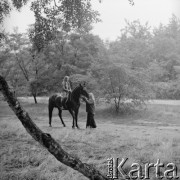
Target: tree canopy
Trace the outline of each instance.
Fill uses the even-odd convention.
[[[94,86],[89,86],[90,89],[95,89],[97,96],[104,96],[103,91],[103,84],[102,77],[105,77],[105,82],[109,82],[108,73],[114,73],[113,71],[109,72],[108,70],[109,66],[114,67],[118,66],[125,77],[137,76],[144,85],[150,84],[151,88],[158,92],[157,98],[166,97],[168,93],[163,91],[164,87],[170,87],[168,91],[170,92],[174,91],[176,99],[178,92],[170,88],[171,87],[177,87],[170,84],[178,82],[179,77],[177,69],[180,63],[179,45],[180,31],[180,26],[179,19],[173,15],[166,26],[161,24],[157,27],[152,29],[147,23],[143,24],[138,20],[131,22],[126,21],[126,25],[124,29],[121,30],[121,35],[115,41],[109,42],[104,42],[100,37],[96,36],[91,33],[92,28],[91,23],[84,24],[82,28],[69,32],[59,29],[52,33],[57,37],[49,41],[39,52],[36,48],[34,42],[29,36],[29,32],[25,34],[20,33],[16,30],[11,34],[7,35],[6,38],[1,44],[1,58],[0,65],[2,74],[9,80],[16,90],[18,94],[44,95],[53,92],[61,92],[61,80],[65,75],[81,77],[79,75],[86,77],[85,79]],[[128,86],[121,78],[121,82],[124,86]],[[161,94],[160,91],[162,83],[167,83],[162,88]],[[168,97],[174,98],[173,97],[172,93]],[[113,80],[118,86],[118,80],[117,82]],[[140,73],[143,78],[141,81]],[[141,91],[133,91],[137,93]],[[130,94],[126,97],[130,98]],[[115,78],[117,76],[111,75]],[[140,97],[141,93],[137,96]]]

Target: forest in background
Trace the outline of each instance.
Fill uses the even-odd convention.
[[[12,34],[6,34],[5,38],[1,41],[0,48],[0,69],[1,73],[6,79],[15,91],[17,96],[40,96],[49,95],[53,93],[58,93],[62,91],[61,83],[64,76],[69,75],[74,88],[78,82],[86,81],[88,92],[92,91],[95,95],[97,99],[104,96],[109,103],[113,98],[117,112],[125,99],[132,99],[133,105],[142,104],[145,100],[152,99],[180,99],[180,20],[173,14],[167,25],[160,24],[159,27],[152,28],[147,24],[143,24],[138,20],[131,22],[126,21],[126,26],[120,30],[120,36],[114,41],[104,41],[98,36],[91,34],[92,26],[90,23],[85,23],[79,28],[69,31],[60,30],[52,31],[50,35],[54,37],[46,44],[46,39],[36,39],[34,28],[34,24],[30,26],[26,34],[19,33],[17,27]],[[43,48],[37,48],[43,46]]]

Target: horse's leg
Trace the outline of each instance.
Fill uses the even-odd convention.
[[[76,126],[79,130],[78,122],[77,124],[78,118],[78,110],[76,110],[75,113],[75,120]]]
[[[49,112],[49,127],[51,127],[52,115],[53,109],[54,107],[50,105],[48,106]]]
[[[75,114],[73,110],[71,109],[69,109],[69,111],[73,118],[73,123],[72,128],[76,127],[75,126],[75,122],[74,124],[75,118]]]
[[[59,113],[59,117],[64,127],[66,126],[62,118],[62,110],[59,108],[58,107]]]

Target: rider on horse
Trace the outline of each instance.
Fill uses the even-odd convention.
[[[63,97],[67,97],[66,101],[65,102],[65,107],[70,97],[69,96],[72,90],[71,89],[70,81],[69,80],[69,76],[65,76],[62,83],[63,91]]]

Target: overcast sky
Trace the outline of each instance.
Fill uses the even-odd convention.
[[[180,0],[134,0],[135,4],[134,6],[131,6],[127,0],[102,0],[102,4],[97,0],[92,0],[93,8],[99,12],[101,16],[100,17],[103,22],[94,25],[93,33],[98,35],[105,40],[107,39],[111,40],[115,40],[120,34],[120,30],[126,25],[124,19],[131,21],[139,19],[143,23],[148,21],[150,26],[157,26],[161,23],[166,24],[168,23],[170,17],[174,14],[180,19]],[[34,17],[33,12],[30,11],[29,6],[25,6],[20,12],[14,11],[10,14],[10,16],[5,19],[4,27],[6,31],[11,32],[13,31],[13,27],[17,26],[20,32],[26,32],[28,25],[34,23]]]

